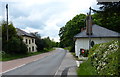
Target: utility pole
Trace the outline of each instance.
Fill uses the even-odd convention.
[[[88,9],[90,9],[89,14],[89,21],[88,19],[89,25],[88,23],[89,29],[88,28],[89,31],[89,51],[91,47],[91,37],[92,33],[90,28],[92,27],[91,14],[91,7]]]
[[[6,10],[7,22],[7,43],[8,41],[8,4],[6,4]]]

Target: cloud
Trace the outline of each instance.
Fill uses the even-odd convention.
[[[97,7],[96,6],[96,0],[1,0],[2,3],[0,3],[1,5],[2,10],[0,14],[0,20],[5,19],[6,19],[5,12],[5,4],[8,3],[9,5],[9,21],[12,21],[15,26],[16,27],[20,28],[28,32],[39,32],[43,38],[48,36],[55,39],[55,41],[59,41],[59,37],[58,35],[60,27],[64,26],[66,23],[68,21],[74,17],[76,15],[81,13],[85,13],[89,12],[89,7],[91,6],[93,8],[99,8]]]

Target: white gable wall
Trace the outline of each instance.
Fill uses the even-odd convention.
[[[76,56],[80,57],[79,56],[81,47],[82,48],[85,49],[89,49],[89,39],[87,38],[78,38],[80,39],[76,39],[75,44],[75,50]],[[91,38],[91,41],[94,41],[95,44],[103,43],[108,42],[114,40],[118,40],[118,38]]]

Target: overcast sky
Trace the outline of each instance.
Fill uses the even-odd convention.
[[[89,12],[89,8],[90,6],[95,9],[97,9],[98,8],[96,0],[0,0],[0,20],[6,20],[5,8],[5,4],[8,3],[9,7],[9,21],[12,21],[15,27],[19,28],[28,32],[39,32],[43,38],[49,36],[50,38],[56,40],[54,41],[59,41],[59,35],[58,37],[59,29],[64,26],[65,26],[66,22],[68,21],[78,14],[82,13],[87,14],[85,13]]]

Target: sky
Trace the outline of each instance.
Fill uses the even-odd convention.
[[[16,28],[19,28],[27,32],[38,32],[41,36],[42,38],[47,37],[48,37],[49,35],[50,39],[54,39],[54,41],[59,42],[59,31],[61,27],[65,26],[65,24],[75,16],[78,14],[82,13],[87,14],[89,12],[89,8],[90,6],[94,9],[98,9],[97,2],[97,0],[0,0],[0,21],[2,20],[6,20],[6,11],[5,7],[6,3],[8,3],[9,13],[9,19],[7,20],[12,21],[12,22]]]

